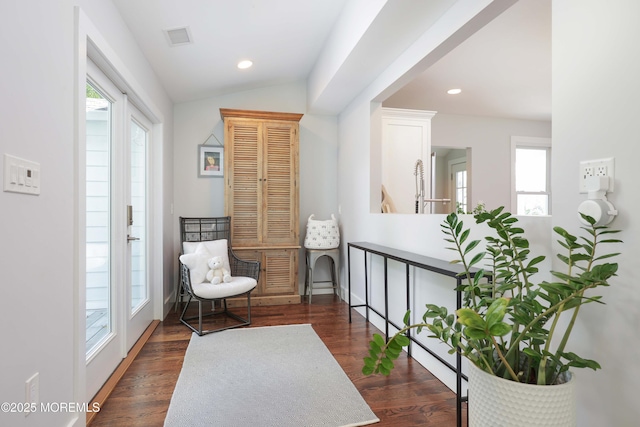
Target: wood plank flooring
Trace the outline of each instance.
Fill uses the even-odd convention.
[[[373,426],[386,427],[435,426],[444,427],[456,425],[455,394],[419,364],[403,355],[396,361],[396,368],[389,377],[379,376],[365,376],[361,373],[363,357],[367,356],[368,340],[378,330],[353,310],[353,322],[348,324],[348,305],[332,295],[319,295],[313,297],[313,304],[306,303],[282,306],[257,306],[252,308],[252,327],[310,323],[374,412],[381,421]],[[192,333],[179,322],[177,314],[171,313],[156,329],[91,423],[91,427],[131,427],[136,426],[147,427],[162,426],[177,379],[181,370],[184,354]]]

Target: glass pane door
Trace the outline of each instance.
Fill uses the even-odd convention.
[[[130,156],[131,170],[130,186],[131,196],[131,215],[129,240],[131,247],[130,253],[131,295],[130,307],[132,313],[136,312],[139,308],[148,298],[147,261],[147,251],[146,188],[147,167],[146,163],[147,153],[147,131],[132,120],[131,125]]]
[[[97,67],[93,62],[87,61],[85,131],[84,151],[80,154],[85,161],[84,170],[85,191],[83,196],[85,221],[84,234],[85,298],[83,307],[86,314],[86,399],[91,399],[113,372],[124,356],[124,347],[122,343],[122,294],[123,270],[122,263],[124,220],[118,215],[122,205],[122,137],[123,95],[118,89]]]
[[[148,269],[149,228],[147,187],[148,183],[148,151],[152,140],[149,121],[130,105],[128,98],[92,61],[88,60],[86,92],[86,137],[85,152],[81,154],[85,161],[85,209],[86,226],[84,230],[85,268],[86,353],[87,399],[91,399],[102,386],[151,322],[153,314]]]
[[[87,96],[86,107],[86,351],[89,355],[112,331],[111,290],[110,284],[111,250],[111,224],[110,163],[111,155],[112,103],[103,97],[89,81],[86,85]]]
[[[153,304],[151,304],[151,295],[148,265],[149,265],[150,230],[148,209],[149,203],[148,187],[150,149],[152,143],[151,122],[133,105],[127,104],[127,156],[128,174],[126,186],[128,190],[127,199],[127,236],[126,265],[127,274],[125,283],[127,299],[125,311],[128,316],[124,320],[125,345],[127,350],[131,348],[151,322],[153,317]]]

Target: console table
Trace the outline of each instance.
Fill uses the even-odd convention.
[[[384,319],[385,327],[385,335],[388,339],[390,325],[399,330],[405,325],[398,325],[389,319],[388,300],[388,286],[387,263],[389,259],[405,264],[406,268],[406,309],[409,310],[411,306],[410,295],[410,267],[412,266],[447,276],[456,280],[456,310],[462,307],[462,293],[459,289],[463,278],[459,274],[464,272],[464,268],[458,264],[451,264],[450,262],[368,242],[350,242],[348,246],[347,259],[348,277],[349,322],[351,323],[351,308],[365,307],[365,318],[369,322],[369,311],[372,311]],[[384,274],[384,314],[369,304],[367,254],[373,254],[383,258]],[[408,356],[411,356],[411,343],[415,343],[450,369],[456,373],[456,395],[457,427],[462,426],[462,403],[467,401],[467,397],[462,395],[462,380],[468,378],[461,372],[461,355],[456,353],[456,362],[454,366],[417,340],[410,331],[407,335],[411,342],[407,349]],[[351,305],[351,248],[363,251],[364,255],[365,304]],[[475,274],[478,270],[474,269],[471,274]]]

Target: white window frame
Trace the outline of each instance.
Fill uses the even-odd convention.
[[[547,195],[548,199],[548,215],[552,215],[551,169],[551,160],[552,142],[551,138],[512,136],[511,139],[511,208],[512,212],[517,213],[518,209],[517,203],[518,195],[522,194],[527,195]],[[546,149],[547,154],[546,158],[547,166],[546,192],[538,192],[516,191],[516,169],[515,161],[517,148],[523,148]]]
[[[451,207],[453,212],[457,211],[457,193],[458,187],[457,187],[455,174],[453,170],[455,166],[460,164],[464,164],[464,170],[466,174],[465,194],[466,204],[464,204],[464,209],[465,213],[471,211],[470,202],[469,176],[467,164],[467,157],[459,157],[461,158],[452,159],[448,161],[448,175],[450,178],[450,183],[449,196],[451,200]]]

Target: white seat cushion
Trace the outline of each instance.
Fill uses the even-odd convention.
[[[197,285],[192,285],[195,295],[201,298],[209,299],[224,298],[241,294],[249,291],[253,289],[257,286],[256,280],[252,278],[240,276],[233,276],[231,282],[223,282],[215,285],[205,281]]]

